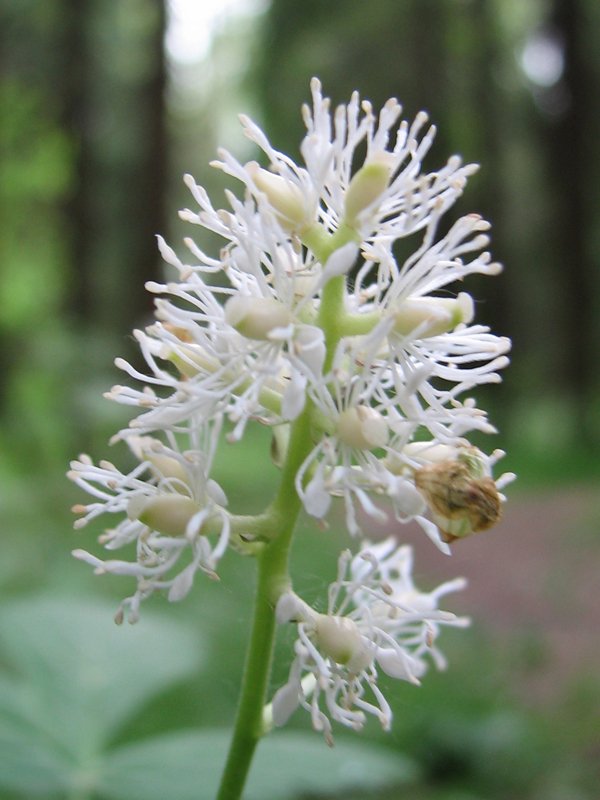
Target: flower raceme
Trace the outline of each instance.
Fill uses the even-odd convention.
[[[392,677],[418,684],[426,671],[428,656],[442,670],[446,662],[434,644],[440,625],[466,626],[469,620],[436,609],[438,598],[464,587],[466,581],[458,579],[445,583],[430,593],[419,593],[412,581],[412,550],[390,538],[363,550],[354,559],[349,551],[342,552],[339,560],[337,580],[330,586],[327,614],[318,613],[292,593],[283,594],[278,601],[277,616],[280,623],[293,622],[297,624],[298,637],[288,682],[277,691],[266,714],[276,726],[283,725],[299,705],[310,713],[314,729],[322,732],[328,744],[333,744],[331,720],[356,730],[363,728],[367,713],[375,716],[386,731],[390,728],[391,708],[377,685],[377,668]]]
[[[218,208],[189,175],[184,179],[198,208],[180,212],[183,219],[223,239],[218,257],[206,255],[190,237],[184,240],[189,256],[184,262],[160,236],[157,245],[175,277],[165,283],[149,282],[146,288],[157,297],[154,323],[135,333],[146,366],[142,371],[120,358],[115,362],[134,382],[134,386],[115,386],[106,396],[139,412],[114,440],[126,442],[137,463],[129,473],[83,456],[72,464],[69,477],[93,497],[87,505],[77,505],[78,528],[102,514],[117,514],[119,522],[99,539],[108,551],[129,547],[133,560],[105,560],[79,549],[74,554],[97,570],[135,577],[136,590],[120,607],[116,618],[138,619],[140,603],[155,591],[165,591],[172,602],[185,597],[198,571],[216,578],[219,560],[231,549],[260,557],[270,548],[284,546],[277,500],[254,518],[230,513],[225,493],[212,477],[213,455],[224,439],[235,446],[253,422],[272,427],[274,462],[283,469],[278,497],[325,525],[335,499],[340,497],[349,534],[360,538],[364,519],[415,521],[444,553],[453,541],[489,528],[500,516],[503,486],[514,476],[493,479],[492,470],[502,451],[487,455],[469,444],[469,433],[495,431],[470,394],[480,385],[499,381],[510,343],[476,321],[473,297],[453,288],[472,274],[495,275],[500,269],[487,252],[489,223],[469,213],[438,236],[439,220],[458,199],[475,168],[454,157],[431,173],[422,166],[436,131],[421,112],[411,124],[400,119],[401,107],[391,99],[378,114],[354,92],[348,104],[332,111],[316,78],[311,82],[312,106],[302,109],[307,132],[301,145],[302,166],[275,149],[252,120],[240,118],[246,135],[265,156],[267,166],[241,162],[224,149],[213,165],[241,182],[241,197],[226,191],[228,210]],[[326,615],[317,613],[292,592],[290,576],[280,575],[278,594],[268,599],[280,619],[297,623],[298,638],[288,683],[274,696],[272,718],[279,725],[299,704],[309,711],[314,725],[331,741],[331,720],[357,729],[373,713],[387,729],[392,714],[376,683],[378,669],[414,683],[424,674],[427,654],[440,666],[444,660],[433,644],[441,624],[464,624],[436,607],[438,597],[463,585],[452,581],[429,595],[416,592],[410,580],[411,552],[388,542],[365,547],[355,559],[343,554]],[[396,244],[407,237],[416,242],[412,255],[399,261]]]

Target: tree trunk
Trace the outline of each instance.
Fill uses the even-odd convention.
[[[74,153],[73,160],[74,179],[72,188],[64,204],[65,233],[69,266],[65,290],[64,305],[67,316],[79,324],[91,317],[93,308],[91,272],[93,268],[92,246],[95,236],[93,218],[92,198],[94,189],[93,145],[90,128],[90,69],[88,23],[91,6],[90,0],[63,0],[61,55],[59,87],[62,98],[62,121],[71,141]]]
[[[564,326],[563,367],[566,391],[576,403],[581,433],[585,435],[597,360],[597,349],[594,345],[594,308],[597,298],[594,277],[594,264],[586,236],[594,224],[593,211],[588,180],[593,159],[593,133],[597,94],[590,54],[586,49],[586,5],[579,0],[554,0],[550,21],[561,37],[564,49],[564,72],[560,85],[556,87],[564,96],[565,107],[547,126],[548,174],[552,179],[555,196],[555,226],[559,261],[556,265],[564,291],[561,303],[561,313]]]

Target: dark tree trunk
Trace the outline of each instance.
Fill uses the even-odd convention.
[[[136,322],[135,317],[147,316],[152,310],[153,304],[152,296],[144,291],[144,283],[149,280],[160,280],[162,269],[156,243],[156,234],[165,232],[165,201],[167,186],[167,144],[165,98],[166,84],[166,72],[164,50],[165,9],[162,0],[153,0],[157,7],[157,17],[152,31],[146,44],[149,52],[151,67],[137,89],[141,113],[139,162],[135,166],[133,173],[134,186],[124,187],[125,192],[132,190],[136,198],[132,202],[130,223],[136,234],[131,240],[131,259],[128,263],[130,292],[139,300],[131,305],[129,298],[125,308],[127,319],[123,320],[130,326]]]
[[[153,13],[153,26],[142,34],[117,30],[110,49],[106,44],[106,31],[116,26],[115,9],[92,0],[63,0],[65,12],[62,87],[64,124],[75,149],[74,186],[65,208],[66,232],[69,244],[70,278],[65,301],[67,313],[76,323],[96,333],[103,330],[121,336],[146,319],[152,308],[152,299],[144,290],[144,282],[159,277],[160,267],[155,235],[164,230],[167,148],[165,118],[165,93],[166,75],[163,42],[165,23],[165,10],[163,0],[145,0]],[[122,49],[124,60],[128,49],[145,65],[132,77],[114,71],[110,62],[116,46]]]
[[[564,99],[564,109],[547,123],[548,159],[547,170],[552,179],[555,196],[555,228],[560,259],[556,266],[564,292],[561,301],[561,311],[564,328],[563,369],[566,388],[576,402],[582,429],[584,433],[597,359],[597,349],[594,345],[594,315],[595,295],[593,258],[586,240],[586,232],[593,229],[591,198],[588,194],[589,178],[595,144],[593,137],[596,94],[591,58],[586,48],[586,6],[579,0],[554,0],[550,23],[557,30],[563,44],[565,69],[561,82],[555,89]]]
[[[93,145],[90,127],[90,112],[91,92],[88,24],[91,7],[90,0],[63,0],[64,11],[60,45],[60,77],[58,84],[62,100],[62,117],[64,129],[68,133],[74,152],[73,161],[74,179],[72,188],[64,204],[65,234],[67,249],[68,266],[64,302],[66,314],[77,324],[90,319],[93,312],[92,285],[90,275],[93,268],[92,245],[95,237],[92,202],[94,186]]]

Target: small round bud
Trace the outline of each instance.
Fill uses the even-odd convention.
[[[474,307],[472,298],[466,293],[460,293],[457,298],[421,297],[406,299],[393,309],[394,323],[394,332],[403,336],[414,334],[422,338],[437,336],[453,330],[458,324],[471,322],[474,315]]]
[[[275,212],[281,225],[290,232],[300,232],[313,222],[313,220],[301,189],[289,180],[260,167],[257,162],[250,162],[244,166],[246,171],[260,192],[264,193]]]
[[[235,295],[228,299],[225,305],[225,321],[247,338],[264,341],[269,339],[269,335],[274,329],[285,327],[291,323],[292,316],[289,310],[279,301],[274,298],[264,298]]]
[[[315,630],[318,647],[323,653],[337,663],[348,666],[351,670],[359,671],[370,663],[371,657],[367,646],[355,622],[347,617],[319,614],[316,619]]]
[[[135,456],[141,461],[148,461],[156,475],[160,478],[171,478],[182,485],[182,488],[188,484],[189,478],[188,474],[180,461],[165,453],[161,443],[157,440],[148,436],[129,436],[128,443]]]
[[[127,514],[130,519],[137,519],[151,529],[168,536],[183,536],[192,517],[201,510],[199,505],[189,497],[177,494],[166,494],[155,498],[135,497],[130,500],[127,510]]]
[[[158,355],[163,359],[172,363],[184,378],[192,378],[196,376],[200,373],[211,372],[215,372],[220,366],[219,361],[208,353],[206,349],[200,345],[183,341],[180,345],[163,344],[160,349]]]
[[[394,160],[392,154],[381,152],[376,154],[359,170],[355,174],[351,180],[345,196],[345,219],[348,224],[353,225],[360,213],[374,204],[383,194],[388,187],[393,168]]]
[[[337,426],[337,434],[340,441],[356,449],[372,449],[385,446],[388,440],[388,426],[383,416],[376,410],[368,406],[361,405],[354,408],[347,409],[340,414]]]

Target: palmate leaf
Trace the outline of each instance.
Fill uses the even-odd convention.
[[[328,748],[317,734],[278,731],[260,743],[244,796],[244,800],[284,800],[312,792],[328,793],[379,788],[415,779],[416,771],[413,763],[395,753],[360,742],[339,741],[333,749]],[[104,800],[164,800],[168,797],[180,800],[214,800],[218,785],[219,775],[225,760],[230,734],[222,729],[206,729],[201,732],[181,732],[156,737],[141,743],[125,746],[109,755],[103,767],[96,790]]]
[[[123,724],[155,694],[198,667],[199,659],[195,633],[147,614],[138,626],[119,629],[112,622],[110,610],[104,603],[61,600],[35,596],[27,600],[5,604],[0,610],[0,658],[13,669],[0,677],[0,788],[31,798],[98,797],[107,800],[203,800],[213,800],[227,752],[230,732],[220,729],[172,733],[111,750],[110,739]],[[309,792],[333,792],[380,787],[414,778],[414,764],[398,755],[360,742],[339,741],[331,751],[317,734],[277,731],[260,744],[245,797],[249,800],[283,800]]]
[[[26,698],[18,692],[20,687],[0,680],[0,785],[1,789],[21,792],[26,798],[64,796],[71,785],[72,771],[72,764],[66,755],[58,751],[34,725],[28,725],[26,719],[28,712]],[[19,717],[19,704],[23,705],[23,718]],[[13,703],[7,703],[7,697],[13,695]],[[8,704],[12,713],[6,713]]]
[[[0,786],[32,796],[60,794],[64,787],[93,782],[91,775],[111,736],[157,693],[198,668],[200,659],[196,636],[188,629],[148,614],[134,627],[118,628],[112,620],[113,609],[104,602],[60,599],[47,596],[36,596],[23,600],[4,603],[0,608],[0,660],[8,664],[9,672],[0,677]]]

